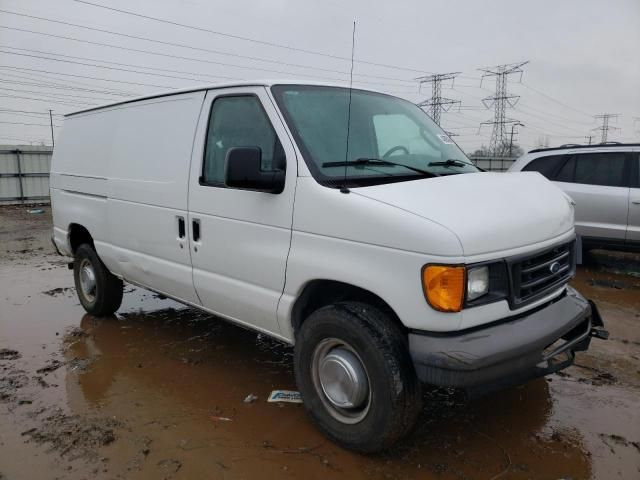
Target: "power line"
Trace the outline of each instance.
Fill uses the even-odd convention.
[[[575,108],[567,104],[548,95],[543,92],[532,87],[525,83],[521,82],[519,83],[526,88],[531,90],[548,99],[569,109],[581,114],[585,115],[591,118],[592,115],[581,110]]]
[[[582,130],[578,130],[574,128],[566,126],[563,124],[554,121],[544,116],[538,115],[534,113],[522,111],[519,106],[513,109],[524,115],[540,119],[546,122],[569,131],[582,134],[583,132]]]
[[[528,63],[528,61],[511,64],[500,65],[479,69],[484,72],[481,80],[489,76],[495,76],[495,94],[487,97],[482,100],[484,105],[488,108],[494,106],[494,119],[491,121],[486,121],[481,124],[489,124],[493,126],[489,149],[494,155],[504,153],[506,142],[506,134],[505,125],[508,123],[516,123],[518,120],[507,118],[505,114],[507,106],[514,107],[520,97],[516,95],[509,95],[507,91],[507,79],[509,75],[516,73],[523,74],[522,66]]]
[[[348,75],[350,73],[339,70],[324,68],[301,64],[267,59],[260,57],[251,56],[198,47],[186,44],[166,41],[104,29],[43,17],[6,10],[0,9],[1,12],[23,17],[90,30],[128,38],[140,40],[171,46],[221,55],[261,62],[287,66],[297,68],[301,68]],[[353,73],[357,76],[412,83],[412,81],[405,79],[375,75]],[[68,37],[62,38],[78,41],[86,41]],[[196,61],[202,61],[199,59],[189,58],[189,60]],[[143,51],[149,53],[151,52]]]
[[[121,83],[133,85],[154,87],[161,88],[171,89],[176,87],[162,86],[137,82],[133,82],[120,80],[110,79],[98,77],[82,75],[48,71],[49,70],[36,69],[6,65],[0,65],[0,68],[5,68],[23,71],[38,72],[56,75],[68,76],[73,77],[103,81],[108,82]]]
[[[0,115],[5,116],[3,115],[7,115],[13,117],[23,117],[31,119],[40,120],[42,120],[42,117],[38,115],[34,114],[27,113],[7,112],[0,110]]]
[[[471,119],[470,117],[462,117],[465,119],[473,120],[474,124],[462,122],[461,123],[459,118],[453,119],[452,119],[448,116],[447,115],[446,122],[447,124],[453,121],[453,122],[458,124],[469,128],[473,128],[477,129],[478,128],[475,119]]]
[[[7,76],[11,78],[16,78],[24,82],[25,80],[29,82],[45,82],[41,84],[50,87],[57,87],[65,89],[72,88],[78,88],[78,84],[86,91],[121,96],[130,96],[139,95],[136,93],[128,92],[111,89],[105,89],[86,83],[73,81],[68,79],[64,79],[31,73],[21,71],[22,75],[14,72],[0,71],[0,75]],[[60,81],[64,81],[66,83],[57,83]],[[97,88],[101,88],[98,91]]]
[[[450,111],[450,115],[457,116],[476,122],[480,122],[478,118],[468,116],[459,111],[451,112]],[[575,136],[545,134],[546,136],[568,138],[580,138]],[[462,94],[466,94],[471,96],[479,100],[484,100],[480,97],[476,96],[469,93],[456,90],[456,87],[451,90],[457,91]],[[474,136],[481,136],[481,132],[479,130],[478,135],[474,134],[466,134],[460,135],[465,137]],[[535,126],[540,127],[534,123],[530,121],[527,121],[527,127]],[[537,131],[540,133],[545,133],[541,130],[539,130],[532,128],[527,129],[533,131]],[[532,116],[529,113],[521,112],[527,114],[525,115]],[[469,129],[472,127],[464,127]],[[543,129],[546,127],[541,127],[539,128]],[[460,86],[459,83],[455,85]],[[520,103],[517,104],[520,105]]]
[[[48,127],[51,125],[47,124],[30,123],[16,122],[0,121],[0,124],[20,125],[27,126],[41,126]],[[62,127],[59,125],[54,125],[54,127],[58,128]]]
[[[34,58],[38,58],[53,61],[81,65],[110,70],[113,70],[129,72],[151,76],[156,76],[193,81],[197,79],[157,73],[145,72],[128,69],[119,68],[87,63],[61,59],[46,57],[39,55],[27,54],[0,50],[0,53]],[[140,68],[146,68],[145,66]]]
[[[468,85],[456,83],[456,87],[461,88],[471,88],[476,89],[483,90],[490,93],[493,93],[493,91],[484,87],[477,85]],[[462,76],[458,78],[468,78],[466,77],[462,77]],[[453,89],[453,85],[451,88]],[[480,80],[480,78],[477,79]]]
[[[0,48],[8,48],[12,50],[17,50],[25,52],[45,54],[68,59],[82,60],[101,63],[105,64],[139,68],[156,71],[191,75],[192,78],[176,76],[169,76],[169,78],[175,78],[183,80],[196,81],[209,81],[222,79],[229,80],[242,80],[235,77],[230,77],[200,73],[194,74],[193,72],[169,69],[140,65],[134,65],[125,63],[102,60],[97,60],[92,58],[69,55],[53,52],[16,47],[0,44]],[[151,86],[161,88],[172,89],[176,86],[159,85],[139,83],[132,83],[137,85]],[[141,72],[138,70],[125,69],[112,67],[111,69],[135,73],[150,74],[149,72]],[[82,65],[86,65],[96,67],[93,63],[90,64],[80,63]],[[108,68],[102,65],[97,65],[98,68]],[[19,54],[12,52],[3,52],[6,53]],[[209,78],[197,78],[200,76]],[[48,57],[37,57],[48,59]],[[116,81],[110,80],[102,79],[106,81]],[[130,83],[132,82],[119,82],[122,83]],[[58,59],[52,59],[54,60],[63,61]],[[167,76],[165,75],[156,75],[159,76]],[[0,28],[6,28],[1,26]]]
[[[240,66],[219,62],[210,61],[201,59],[195,59],[191,57],[186,57],[156,52],[148,50],[136,49],[117,45],[70,37],[32,30],[6,26],[7,25],[0,25],[0,28],[38,35],[67,40],[122,50],[155,55],[160,56],[177,59],[194,61],[221,65],[240,68],[250,68],[245,66]],[[216,78],[228,80],[238,80],[238,78],[225,76],[215,75]],[[16,47],[6,46],[3,48],[11,48],[17,50],[29,50]],[[284,73],[278,71],[268,70],[276,73]],[[58,56],[66,56],[61,54]],[[107,64],[111,62],[103,62]]]
[[[543,114],[546,116],[552,117],[561,120],[561,121],[573,123],[579,125],[585,126],[589,126],[593,125],[593,122],[585,122],[579,121],[554,114],[550,113],[547,111],[536,108],[524,103],[521,100],[518,104],[518,108],[524,108],[538,112]]]
[[[120,71],[130,72],[139,74],[172,78],[184,80],[204,82],[209,82],[212,80],[199,78],[197,76],[216,78],[222,78],[219,76],[200,73],[195,74],[190,72],[179,71],[147,66],[126,64],[118,62],[113,62],[101,60],[96,60],[99,62],[114,65],[121,65],[160,71],[183,73],[192,77],[186,77],[175,75],[162,74],[118,67],[112,67],[91,63],[74,61],[48,57],[39,55],[0,50],[1,53],[37,58],[41,58],[47,60],[76,64],[98,68]],[[17,47],[4,46],[4,48],[9,48],[15,50],[42,53],[59,57],[81,59],[92,61],[97,61],[85,57],[71,56],[62,54],[30,49],[26,49]],[[368,83],[376,83],[374,82],[366,82],[356,81],[357,84]],[[166,89],[173,89],[176,87],[160,86]],[[411,93],[407,92],[393,91],[393,93]],[[122,83],[133,83],[127,82],[119,81]],[[240,80],[237,77],[233,80]],[[14,69],[20,67],[10,67]],[[105,80],[108,81],[117,81],[115,80]],[[150,84],[141,84],[145,86]],[[1,26],[0,28],[7,28]]]
[[[71,107],[88,106],[96,105],[95,103],[79,102],[74,102],[65,99],[64,101],[41,98],[37,98],[25,96],[10,95],[0,94],[0,97],[15,99],[24,99],[37,101],[57,104],[71,106]]]
[[[28,82],[16,80],[8,79],[0,79],[0,83],[7,83],[15,85],[32,86],[44,88],[48,88],[69,91],[81,92],[90,93],[99,93],[111,95],[122,96],[129,96],[125,95],[105,92],[102,91],[89,89],[70,86],[62,86],[50,84],[42,83]]]
[[[225,37],[283,49],[321,56],[335,59],[350,62],[351,58],[303,48],[272,42],[260,40],[252,38],[213,30],[150,16],[126,10],[116,8],[81,0],[70,0],[72,1],[120,13],[158,22],[195,30]],[[407,67],[355,59],[354,62],[358,63],[414,72],[424,74],[428,72]]]
[[[66,94],[57,92],[55,93],[43,92],[27,90],[14,89],[0,86],[0,90],[13,91],[23,93],[27,93],[48,96],[52,96],[57,97],[57,96],[78,98],[92,100],[96,100],[108,102],[112,102],[114,99],[98,97],[85,96],[74,94]]]
[[[462,72],[455,72],[451,73],[434,74],[427,76],[420,77],[416,79],[419,83],[420,87],[424,84],[431,83],[432,90],[432,94],[431,98],[417,104],[422,108],[427,107],[429,116],[439,126],[442,112],[447,111],[454,105],[460,103],[460,101],[442,97],[441,92],[443,81],[451,80],[453,82],[456,76]]]
[[[347,81],[343,78],[327,77],[315,75],[298,73],[293,73],[289,71],[277,70],[262,67],[233,64],[218,61],[201,59],[146,50],[83,39],[61,35],[14,27],[10,27],[5,25],[0,25],[0,28],[28,33],[83,43],[111,48],[121,50],[158,56],[169,58],[196,62],[216,65],[253,71],[257,70],[267,72],[285,75],[293,75],[306,77],[314,79],[319,79],[342,82]],[[362,80],[357,81],[362,84],[399,86],[399,84],[390,84],[382,82],[374,82]],[[238,78],[217,75],[218,78],[230,80],[238,80]]]
[[[546,116],[556,117],[562,120],[569,121],[576,124],[587,125],[586,123],[567,119],[535,108],[528,105],[524,105],[522,102],[518,102],[518,106],[514,108],[524,115],[539,118],[557,126],[577,133],[577,130],[549,119]],[[463,92],[456,89],[457,88],[452,88],[453,91],[468,95],[474,98],[482,101],[484,99],[468,92]],[[523,108],[534,110],[545,114],[545,117],[540,117],[539,115],[521,110]],[[560,137],[573,138],[577,138],[579,137],[571,136],[558,135]],[[453,112],[454,115],[463,115],[459,111],[457,112]],[[456,87],[461,87],[461,84],[456,84]],[[531,122],[526,122],[530,125],[534,124]],[[461,108],[465,110],[465,107]]]
[[[0,140],[7,140],[16,141],[27,142],[31,144],[35,142],[39,142],[43,144],[45,144],[44,140],[42,137],[38,139],[34,138],[32,139],[28,139],[17,137],[6,137],[2,136],[4,137],[0,137]]]
[[[41,116],[34,114],[25,113],[7,112],[0,110],[0,115],[6,115],[14,117],[22,117],[30,119],[39,120],[43,120],[42,116]]]
[[[51,83],[53,85],[59,85],[63,86],[68,85],[79,85],[84,87],[97,88],[95,83],[91,84],[86,82],[80,82],[76,80],[71,80],[67,78],[60,78],[52,75],[58,75],[54,72],[47,74],[20,71],[21,75],[14,71],[8,72],[2,70],[1,74],[16,78],[25,79],[31,81],[43,81]],[[139,93],[129,91],[119,90],[107,87],[106,90],[101,84],[99,87],[112,93],[127,96],[139,95]],[[62,81],[65,83],[56,83]]]
[[[32,111],[24,110],[6,109],[2,108],[1,110],[0,108],[0,112],[23,113],[25,113],[39,115],[47,115],[48,117],[48,112],[44,112]],[[64,116],[64,115],[54,113],[53,116],[65,117]]]
[[[482,102],[484,99],[484,97],[479,97],[481,96],[474,95],[466,91],[462,91],[457,89],[452,86],[451,90],[463,95],[467,95]],[[488,89],[482,88],[482,90],[486,90],[489,91]],[[457,88],[461,85],[456,85]],[[475,88],[479,88],[481,87],[477,87]]]
[[[552,133],[548,130],[543,126],[534,123],[530,121],[527,121],[527,130],[532,131],[540,135],[543,135],[548,137],[574,139],[583,138],[583,136],[577,135],[561,135]]]

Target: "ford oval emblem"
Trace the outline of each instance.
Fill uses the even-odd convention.
[[[560,263],[558,262],[553,262],[549,267],[550,272],[553,274],[555,274],[559,272],[561,267]]]

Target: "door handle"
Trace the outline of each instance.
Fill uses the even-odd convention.
[[[640,205],[640,200],[632,200],[632,204],[639,205]]]
[[[193,219],[192,224],[192,233],[193,241],[197,243],[200,239],[200,220],[198,219]]]
[[[185,222],[184,217],[180,216],[178,216],[178,238],[180,239],[184,239],[186,234],[185,227]]]

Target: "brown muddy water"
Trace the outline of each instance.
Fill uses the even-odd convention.
[[[424,408],[416,431],[392,450],[375,456],[357,455],[334,445],[317,432],[298,404],[268,404],[265,399],[274,388],[294,389],[290,348],[138,288],[127,286],[123,307],[115,318],[96,318],[86,315],[76,299],[72,278],[64,259],[54,254],[49,241],[51,221],[48,207],[42,215],[26,214],[26,207],[0,207],[0,479],[102,478],[165,479],[225,478],[232,479],[302,478],[306,480],[339,478],[536,479],[640,479],[640,258],[633,255],[617,256],[607,265],[607,256],[595,256],[588,267],[580,268],[573,285],[598,303],[612,339],[592,342],[591,351],[577,355],[576,365],[558,374],[472,401],[459,392],[443,389],[425,389]],[[249,393],[259,397],[252,403],[243,403]]]

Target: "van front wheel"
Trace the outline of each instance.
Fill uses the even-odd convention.
[[[301,392],[305,408],[316,424],[329,438],[347,448],[368,453],[388,448],[411,429],[420,410],[420,385],[415,373],[404,335],[385,313],[373,306],[358,302],[342,302],[318,309],[304,321],[296,337],[295,352],[296,381]]]
[[[123,282],[111,273],[102,262],[93,248],[88,244],[81,244],[76,251],[74,263],[74,281],[78,297],[82,305],[87,312],[96,316],[107,316],[113,314],[121,305],[123,293]]]

